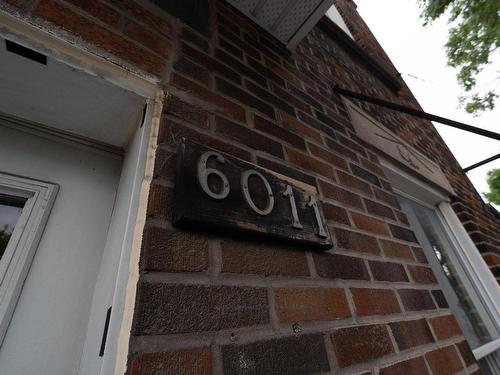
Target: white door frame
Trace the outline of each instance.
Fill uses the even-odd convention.
[[[141,76],[67,42],[7,13],[0,11],[0,36],[37,51],[88,74],[99,77],[117,86],[133,92],[145,98],[147,103],[147,109],[143,123],[137,130],[128,148],[122,171],[114,213],[121,212],[112,217],[105,251],[118,261],[113,269],[100,269],[100,275],[112,273],[111,278],[98,277],[95,291],[112,285],[110,299],[113,307],[107,334],[106,347],[103,357],[96,358],[88,354],[92,351],[84,349],[79,374],[123,374],[125,371],[136,290],[139,272],[138,266],[150,184],[153,174],[157,137],[164,94],[159,84],[158,78],[145,74]],[[91,316],[107,310],[106,298],[96,298],[96,291],[91,309]],[[90,346],[87,341],[98,332],[102,332],[103,327],[92,326],[90,319],[87,331],[86,349]]]
[[[381,158],[381,163],[387,174],[394,191],[398,194],[435,210],[454,246],[452,257],[466,275],[465,285],[473,300],[480,305],[478,309],[487,329],[493,340],[473,351],[476,359],[482,358],[500,348],[500,287],[462,224],[451,207],[449,198],[443,193],[405,172],[388,160]]]

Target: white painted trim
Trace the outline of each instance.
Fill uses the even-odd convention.
[[[118,326],[114,328],[117,336],[116,351],[116,358],[111,358],[103,363],[101,374],[113,374],[123,375],[126,371],[129,344],[134,313],[137,285],[139,278],[139,263],[143,232],[146,220],[147,205],[151,182],[153,178],[154,166],[161,115],[162,103],[156,100],[149,108],[147,125],[149,130],[143,132],[141,153],[144,155],[137,167],[135,192],[136,204],[135,220],[131,222],[128,240],[131,249],[121,261],[118,277],[116,295],[118,299],[116,303],[122,311],[122,318],[116,321]]]
[[[34,256],[57,194],[58,185],[0,173],[0,189],[12,195],[23,197],[27,199],[8,245],[0,262],[0,346],[6,333],[24,282]]]
[[[494,340],[473,350],[472,351],[477,361],[500,349],[500,338],[498,338]]]
[[[438,205],[438,209],[448,229],[456,240],[458,256],[460,262],[476,290],[477,294],[482,301],[486,311],[494,327],[494,331],[490,330],[490,335],[495,339],[500,337],[500,287],[475,245],[470,238],[468,234],[451,207],[448,203],[443,202]]]

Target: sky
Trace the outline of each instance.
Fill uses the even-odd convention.
[[[476,117],[466,113],[464,109],[458,107],[458,98],[462,91],[456,80],[456,70],[446,65],[447,60],[444,46],[447,40],[449,27],[446,19],[442,17],[431,25],[423,27],[417,0],[354,0],[358,7],[358,11],[382,46],[425,111],[492,131],[500,132],[500,100],[497,101],[497,107],[494,111],[485,112]],[[436,123],[434,124],[462,167],[466,167],[496,154],[500,153],[500,142],[484,137]],[[466,173],[479,193],[488,192],[488,187],[486,180],[488,171],[494,168],[500,168],[500,159]],[[494,79],[499,75],[500,59],[497,55],[494,64],[480,76],[477,87],[492,89],[499,81]]]

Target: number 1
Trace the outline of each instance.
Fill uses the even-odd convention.
[[[303,227],[299,220],[298,215],[297,209],[292,187],[289,185],[287,185],[285,191],[283,192],[283,196],[286,197],[288,196],[289,198],[292,214],[293,222],[292,227],[298,229],[303,229]]]
[[[317,202],[317,198],[314,196],[310,196],[310,198],[308,204],[307,204],[309,207],[313,207],[315,216],[318,226],[318,236],[323,238],[327,238],[328,237],[327,233],[324,228],[324,224],[323,224],[319,209]]]

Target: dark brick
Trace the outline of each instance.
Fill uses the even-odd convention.
[[[230,154],[245,160],[250,160],[250,156],[249,152],[245,151],[240,148],[196,131],[192,129],[179,124],[171,120],[168,120],[163,123],[160,130],[159,141],[161,142],[165,142],[171,145],[176,145],[184,137],[197,143],[203,144]]]
[[[389,289],[352,288],[351,291],[356,309],[359,316],[382,315],[400,313],[401,311],[395,292]]]
[[[380,248],[377,242],[376,238],[368,235],[350,231],[338,228],[335,228],[334,231],[336,240],[339,247],[344,248],[348,250],[377,255],[380,254]],[[325,204],[323,204],[323,208],[325,212]]]
[[[413,231],[409,229],[395,225],[389,223],[389,227],[393,236],[396,238],[410,242],[418,243]]]
[[[412,250],[418,262],[428,264],[428,261],[426,256],[422,248],[418,247],[413,247],[412,245]]]
[[[389,262],[369,261],[369,265],[373,275],[374,279],[379,281],[402,282],[408,282],[409,280],[403,265],[396,263]]]
[[[120,20],[120,14],[116,11],[99,0],[68,0],[68,2],[80,8],[102,21],[114,27],[117,27]]]
[[[243,51],[239,48],[237,47],[233,44],[227,41],[223,38],[219,36],[218,40],[219,44],[219,46],[223,48],[223,49],[239,59],[239,60],[243,60]]]
[[[425,357],[434,375],[452,375],[463,369],[462,365],[455,347],[451,345],[446,347],[437,349],[433,351],[426,353]]]
[[[249,57],[247,60],[250,66],[268,79],[282,86],[284,86],[284,81],[280,76],[276,74],[271,70],[266,67],[261,63],[254,59]]]
[[[404,306],[405,310],[410,311],[433,310],[436,308],[430,294],[428,290],[408,289],[399,289],[398,292],[400,296]]]
[[[319,179],[319,184],[323,195],[325,198],[334,200],[349,206],[362,209],[362,204],[360,196],[349,191],[336,186],[325,182]]]
[[[424,359],[422,357],[414,358],[385,367],[380,370],[379,375],[429,375]]]
[[[270,121],[263,118],[257,115],[254,115],[254,125],[255,129],[256,129],[274,136],[285,142],[286,142],[302,150],[305,150],[305,142],[302,137],[290,132],[283,128]]]
[[[319,174],[331,179],[333,178],[333,170],[331,166],[323,162],[313,158],[303,153],[290,148],[286,148],[289,161],[294,164],[308,171]]]
[[[309,114],[311,113],[311,110],[309,106],[299,99],[298,99],[293,95],[281,87],[273,84],[272,87],[274,92],[280,99],[294,107],[300,110]]]
[[[269,324],[267,293],[265,289],[259,288],[224,286],[217,286],[139,283],[136,316],[134,335],[159,335],[205,331],[215,331],[225,329],[265,324]]]
[[[283,159],[284,158],[283,151],[281,144],[271,139],[245,127],[237,124],[224,118],[217,116],[216,119],[216,133],[217,133],[235,140],[251,148],[262,151]]]
[[[463,341],[456,344],[456,345],[467,367],[472,365],[477,362],[476,361],[475,357],[470,347],[466,341]]]
[[[149,49],[155,53],[161,56],[166,56],[170,48],[170,43],[163,38],[145,29],[137,23],[132,21],[128,21],[124,28],[124,34],[138,42],[143,46]]]
[[[232,69],[222,63],[218,61],[206,54],[196,49],[185,43],[182,43],[180,49],[182,54],[188,57],[212,73],[216,73],[219,74],[225,78],[237,83],[241,85],[241,78],[240,74],[236,72]]]
[[[400,350],[405,350],[413,347],[435,342],[426,320],[424,319],[420,319],[418,320],[405,321],[390,323],[390,326],[397,344]]]
[[[408,269],[412,278],[416,283],[421,284],[437,284],[437,281],[435,277],[431,268],[427,267],[411,265],[408,265]]]
[[[358,159],[357,155],[349,149],[338,142],[335,141],[329,138],[326,138],[326,144],[328,148],[335,152],[340,154],[352,160],[357,161]]]
[[[350,166],[352,173],[357,176],[364,180],[369,182],[377,186],[381,186],[379,179],[377,176],[363,168],[351,163]]]
[[[270,340],[243,345],[228,345],[222,347],[222,357],[224,374],[265,374],[288,375],[299,375],[329,372],[330,369],[322,335],[304,335],[296,337],[290,337]]]
[[[451,337],[457,336],[463,334],[459,326],[457,321],[453,315],[447,315],[445,316],[441,316],[434,318],[430,319],[430,323],[435,334],[438,340],[444,340]]]
[[[206,349],[188,349],[172,352],[162,352],[141,354],[132,358],[130,367],[130,375],[143,375],[160,374],[170,375],[179,374],[202,375],[212,375],[212,369],[211,353],[208,348]]]
[[[178,88],[195,97],[207,102],[216,107],[215,112],[224,114],[229,117],[243,122],[246,120],[245,115],[245,110],[239,105],[217,94],[205,87],[195,83],[177,74],[173,74],[172,77],[171,83],[174,87]]]
[[[224,62],[228,66],[235,70],[242,75],[249,78],[254,81],[263,86],[267,85],[266,84],[266,79],[260,74],[256,71],[250,68],[229,54],[222,50],[217,48],[215,56],[220,61]]]
[[[196,46],[202,50],[206,52],[210,51],[209,50],[209,43],[204,37],[200,36],[185,26],[180,34],[180,38]]]
[[[318,130],[335,138],[336,137],[335,132],[334,130],[323,123],[317,120],[311,116],[306,114],[306,113],[299,111],[298,112],[298,117],[301,121]]]
[[[257,161],[258,165],[294,179],[305,183],[312,186],[316,186],[316,179],[312,176],[303,173],[295,168],[290,167],[258,156]]]
[[[395,208],[400,209],[400,206],[396,198],[393,194],[386,192],[374,186],[372,187],[376,198],[381,201],[386,203]]]
[[[345,209],[326,202],[322,202],[322,207],[323,213],[326,219],[329,220],[346,225],[350,225],[350,221],[346,210]]]
[[[164,108],[165,112],[172,115],[201,128],[208,129],[209,125],[209,115],[208,111],[204,110],[198,106],[190,104],[171,94],[166,97]]]
[[[330,320],[350,317],[351,315],[348,302],[343,289],[337,288],[280,288],[275,290],[276,311],[280,322],[290,322],[320,320]]]
[[[184,56],[180,56],[178,60],[174,63],[174,69],[178,72],[183,74],[195,80],[204,84],[205,85],[209,85],[209,75],[210,75],[209,71],[201,66],[194,63],[188,59]]]
[[[317,119],[318,119],[329,126],[330,127],[335,130],[345,134],[346,132],[344,126],[339,123],[335,121],[330,117],[326,115],[322,112],[317,110],[314,110],[315,114]]]
[[[229,240],[225,240],[221,242],[222,252],[222,272],[245,274],[257,274],[267,276],[271,275],[294,276],[309,276],[309,271],[307,263],[306,254],[303,250],[291,249],[284,246],[273,246],[268,244],[253,242],[244,242]]]
[[[295,112],[292,106],[268,91],[251,82],[252,81],[245,80],[245,84],[248,90],[253,93],[257,97],[291,115],[294,116]]]
[[[320,277],[335,279],[343,279],[366,280],[370,279],[367,269],[363,260],[361,259],[337,254],[317,253],[313,253],[313,257],[317,272]]]
[[[386,325],[371,325],[369,326],[364,326],[340,329],[335,332],[331,337],[335,353],[339,367],[345,367],[385,356],[394,352],[394,349],[389,336]]]
[[[364,200],[367,211],[372,214],[380,217],[387,218],[392,220],[396,220],[395,216],[391,208],[382,204],[376,202],[368,199],[362,199]]]
[[[164,186],[154,182],[151,186],[149,193],[147,213],[147,216],[170,221],[173,208],[173,189],[169,187]]]
[[[432,290],[431,292],[438,307],[439,308],[449,308],[449,306],[444,295],[444,293],[440,290]]]
[[[274,109],[270,105],[251,95],[247,92],[232,84],[222,79],[216,77],[216,86],[218,90],[226,95],[239,101],[244,104],[257,110],[271,118],[274,119],[275,117]]]
[[[141,254],[141,269],[145,270],[181,272],[185,271],[190,272],[202,271],[208,269],[208,239],[201,235],[190,232],[165,230],[161,228],[146,226],[143,238],[143,250]]]
[[[410,247],[408,245],[392,241],[383,239],[379,240],[385,255],[392,258],[399,258],[411,260],[414,260],[413,254]]]

